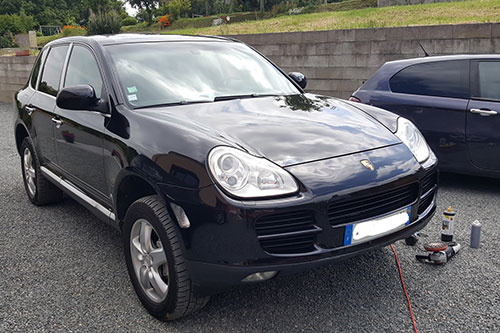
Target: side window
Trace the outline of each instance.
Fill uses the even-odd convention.
[[[85,47],[79,46],[78,45],[73,47],[68,65],[64,87],[75,85],[87,84],[93,87],[96,93],[96,97],[101,98],[102,93],[103,83],[97,62],[90,50]]]
[[[390,87],[393,92],[411,94],[458,98],[469,98],[469,62],[462,60],[454,60],[452,61],[444,61],[418,64],[410,66],[402,70],[390,79]]]
[[[58,92],[62,70],[67,52],[69,46],[65,45],[63,46],[55,46],[50,49],[46,60],[38,90],[42,92],[46,93],[50,95],[56,96]]]
[[[40,55],[39,55],[33,68],[32,75],[31,74],[30,84],[33,89],[36,89],[36,85],[38,78],[41,64],[45,58],[46,52],[44,51],[42,51]]]
[[[493,62],[495,61],[488,62],[484,61],[478,63],[478,72],[479,76],[478,85],[478,93],[476,97],[491,99],[500,100],[500,62]]]

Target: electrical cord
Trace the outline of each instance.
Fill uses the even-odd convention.
[[[391,248],[392,248],[399,273],[402,287],[406,297],[410,314],[413,326],[415,333],[419,333],[418,332],[415,319],[413,313],[411,304],[409,296],[406,289],[403,276],[402,271],[397,254],[394,246],[391,243]]]

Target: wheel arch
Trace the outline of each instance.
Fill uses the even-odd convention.
[[[136,170],[127,168],[122,170],[117,178],[113,193],[114,208],[117,220],[121,228],[124,219],[128,209],[137,199],[151,195],[158,195],[161,200],[167,205],[167,200],[157,185],[146,176]]]
[[[24,139],[24,138],[29,137],[29,133],[25,126],[23,124],[19,123],[16,125],[15,132],[15,137],[17,150],[20,155],[21,153],[21,146]]]

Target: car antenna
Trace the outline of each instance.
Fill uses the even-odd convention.
[[[426,51],[423,46],[420,42],[420,41],[416,36],[414,32],[410,27],[411,26],[407,26],[408,30],[409,29],[412,34],[414,38],[417,42],[424,53],[424,56],[426,57],[430,56],[429,55]]]

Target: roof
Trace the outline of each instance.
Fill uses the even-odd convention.
[[[414,58],[390,61],[385,64],[387,66],[395,67],[399,68],[403,68],[410,65],[421,63],[434,62],[438,61],[461,60],[486,59],[500,59],[500,54],[463,54],[459,55],[434,56]]]
[[[115,35],[105,35],[83,36],[66,37],[64,38],[58,39],[50,43],[51,44],[66,42],[78,42],[76,41],[91,43],[96,43],[103,46],[107,45],[131,43],[158,42],[203,42],[226,41],[236,41],[233,39],[216,36],[200,36],[180,35],[158,34],[117,34]]]

